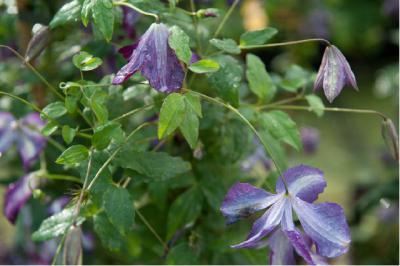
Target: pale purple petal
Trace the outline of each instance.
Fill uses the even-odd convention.
[[[284,232],[286,236],[295,250],[296,250],[296,253],[300,255],[307,263],[311,265],[315,265],[315,264],[312,258],[312,252],[309,244],[299,231],[296,229],[288,231],[285,230]]]
[[[247,183],[240,183],[238,182],[231,187],[223,201],[220,210],[227,220],[227,223],[230,224],[235,222],[240,219],[248,216],[258,211],[266,208],[278,200],[282,196],[272,194],[267,192],[263,189],[257,188]]]
[[[296,261],[294,255],[294,251],[292,246],[287,236],[279,229],[277,229],[270,237],[268,241],[269,249],[270,247],[270,265],[292,265],[296,264]]]
[[[314,83],[314,91],[316,91],[321,88],[323,87],[323,83],[325,70],[326,69],[328,53],[327,50],[329,49],[329,45],[325,50],[317,75],[316,79]]]
[[[306,202],[297,197],[292,199],[292,203],[295,211],[306,233],[314,242],[317,248],[317,253],[325,257],[330,257],[328,258],[339,256],[347,252],[351,241],[349,228],[343,210],[339,205],[332,203],[322,203],[314,204]]]
[[[345,57],[341,52],[336,46],[332,45],[332,48],[338,59],[340,63],[342,68],[345,75],[346,84],[353,87],[356,90],[358,90],[357,82],[356,81],[355,76],[348,62]]]
[[[0,155],[10,148],[10,147],[13,143],[15,139],[15,130],[17,126],[17,124],[15,118],[10,113],[6,112],[0,112]]]
[[[278,224],[280,223],[284,212],[284,208],[287,203],[288,199],[282,195],[281,194],[281,198],[268,209],[260,218],[256,220],[246,240],[239,244],[231,246],[234,248],[251,248],[257,246],[258,242],[264,237],[275,229]]]
[[[4,199],[4,214],[10,222],[14,224],[16,220],[20,210],[30,198],[32,194],[32,190],[37,187],[37,181],[32,174],[27,174],[21,178],[17,181],[9,185],[6,191]]]
[[[163,24],[153,23],[143,36],[141,38],[136,48],[131,55],[129,63],[122,68],[116,75],[113,81],[113,84],[120,84],[127,79],[137,71],[141,71],[142,75],[146,77],[152,87],[161,92],[166,92],[168,93],[180,90],[184,77],[184,72],[180,63],[173,50],[169,46],[168,42],[169,32],[168,28]]]
[[[323,177],[323,172],[316,168],[304,165],[299,165],[289,169],[283,173],[284,179],[288,186],[289,194],[294,197],[296,196],[308,202],[312,202],[316,200],[319,194],[323,191],[326,186],[326,182]],[[276,185],[276,189],[277,193],[281,193],[286,192],[284,184],[281,178],[279,178]]]
[[[45,148],[47,140],[39,131],[44,127],[45,123],[40,118],[39,113],[31,113],[23,117],[19,122],[19,127],[20,131],[18,132],[17,141],[18,151],[20,155],[25,169],[29,169],[29,168],[38,158],[43,149]]]

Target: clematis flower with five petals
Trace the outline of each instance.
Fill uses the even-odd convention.
[[[246,240],[231,247],[236,248],[254,248],[263,243],[262,238],[270,236],[267,243],[271,250],[270,259],[272,264],[295,264],[293,249],[309,264],[319,264],[326,263],[325,258],[331,258],[339,256],[347,252],[351,241],[349,229],[343,210],[337,203],[313,203],[326,186],[321,170],[308,166],[301,165],[288,169],[278,180],[276,186],[276,195],[246,183],[237,183],[228,191],[220,210],[230,224],[263,209],[267,209],[265,213],[255,222]],[[293,218],[293,211],[295,212],[304,230],[304,234],[296,227]],[[316,248],[316,252],[311,248],[314,244]]]
[[[40,118],[39,113],[30,113],[19,120],[16,120],[13,115],[7,112],[0,112],[0,154],[2,154],[11,147],[13,143],[16,143],[18,151],[22,160],[23,166],[25,170],[28,170],[38,158],[45,146],[47,141],[45,137],[40,134],[40,130],[44,127],[45,123]]]
[[[183,68],[178,59],[175,53],[168,44],[169,31],[166,25],[162,23],[153,23],[136,44],[129,46],[123,47],[120,51],[129,62],[119,70],[114,78],[112,83],[116,85],[122,83],[132,75],[138,71],[140,71],[143,76],[147,78],[151,86],[158,91],[168,93],[178,91],[181,89],[185,74]]]
[[[322,60],[314,85],[314,91],[323,88],[326,97],[330,103],[339,95],[345,85],[352,86],[355,90],[359,90],[358,89],[355,77],[353,73],[349,64],[344,56],[338,48],[334,44],[326,47]]]

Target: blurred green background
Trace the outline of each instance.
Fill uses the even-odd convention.
[[[398,58],[399,41],[398,28],[398,0],[325,0],[272,0],[264,1],[250,0],[242,2],[229,21],[222,34],[236,39],[245,30],[268,26],[276,27],[280,33],[271,41],[276,42],[318,37],[326,38],[340,48],[349,61],[356,76],[360,90],[358,93],[347,87],[332,105],[325,101],[326,106],[344,107],[377,110],[392,118],[397,128],[398,124],[398,89],[399,85]],[[324,170],[328,184],[327,188],[321,199],[337,202],[344,206],[352,231],[353,242],[349,253],[333,262],[339,264],[399,264],[398,197],[398,163],[391,158],[381,136],[381,120],[376,116],[372,115],[341,113],[327,113],[321,118],[317,118],[314,114],[300,111],[290,111],[292,118],[301,126],[318,128],[320,135],[320,143],[315,155],[306,155],[293,152],[290,157],[290,164],[305,163]],[[24,1],[27,9],[21,14],[16,14],[15,0],[0,0],[0,44],[11,45],[20,51],[24,49],[32,25],[38,22],[47,23],[63,1],[49,0]],[[293,63],[314,71],[318,69],[324,46],[317,44],[305,44],[296,46],[259,50],[254,53],[262,57],[269,71],[281,72]],[[30,72],[23,70],[21,63],[4,50],[0,49],[0,86],[5,89],[19,92],[34,91],[37,82]],[[11,263],[11,257],[19,256],[14,241],[21,238],[4,217],[0,214],[0,263]],[[37,67],[56,83],[72,73],[58,65],[42,65]],[[67,57],[76,43],[69,37],[64,47],[70,47],[70,51],[55,47],[53,49],[58,55]],[[7,170],[9,156],[0,160],[0,181],[9,178]],[[201,6],[213,5],[226,10],[227,4],[225,0],[213,1],[196,1]],[[10,100],[0,99],[0,106],[7,106]],[[102,52],[106,55],[112,51],[102,46]],[[0,205],[4,188],[0,186]],[[24,106],[14,107],[18,111]]]

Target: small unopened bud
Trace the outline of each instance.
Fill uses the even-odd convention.
[[[80,227],[78,226],[73,225],[67,233],[64,245],[63,258],[63,264],[66,265],[82,265],[82,232]]]
[[[196,16],[199,18],[214,17],[218,17],[219,15],[219,10],[214,8],[209,8],[205,9],[201,9],[196,12]]]
[[[201,160],[202,159],[204,155],[204,150],[203,152],[204,145],[200,142],[199,141],[196,147],[193,151],[193,157],[199,160]]]
[[[394,157],[398,162],[399,159],[399,139],[396,128],[392,120],[390,119],[384,119],[382,123],[382,135],[385,142],[390,151]]]
[[[35,24],[32,31],[33,31],[33,35],[30,41],[29,42],[25,56],[25,62],[29,62],[33,60],[45,49],[48,44],[50,40],[50,30],[48,26],[41,25],[39,24]]]

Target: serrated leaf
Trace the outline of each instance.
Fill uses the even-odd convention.
[[[119,251],[121,248],[123,244],[122,239],[122,237],[116,228],[111,224],[106,215],[103,211],[102,213],[98,214],[93,217],[94,229],[96,233],[100,239],[102,245],[111,251]]]
[[[76,67],[82,71],[88,71],[93,70],[100,66],[102,64],[102,60],[101,59],[90,54],[86,52],[82,51],[77,54],[73,56],[73,63]]]
[[[200,117],[202,117],[202,108],[201,104],[200,97],[189,91],[189,92],[184,95],[186,102],[186,104],[190,106],[196,114]]]
[[[211,39],[210,42],[213,46],[225,52],[233,54],[240,54],[241,52],[241,50],[237,44],[233,39],[222,39],[224,40],[216,39]]]
[[[117,123],[112,122],[101,126],[95,129],[95,133],[93,135],[92,140],[92,144],[95,149],[100,150],[107,148],[111,141],[113,136],[121,130],[121,125]]]
[[[124,188],[118,187],[111,185],[107,189],[103,196],[103,204],[104,210],[111,224],[119,231],[121,235],[125,235],[129,231],[131,230],[134,223],[134,215],[133,200],[130,195],[128,191]]]
[[[209,73],[215,72],[219,70],[220,66],[219,66],[218,62],[215,61],[210,59],[202,59],[190,65],[189,68],[192,72],[200,74]]]
[[[202,196],[201,192],[198,187],[193,187],[182,194],[173,202],[170,208],[168,213],[167,234],[167,239],[171,239],[171,238],[178,229],[181,229],[192,225],[200,214],[202,207]]]
[[[243,33],[240,37],[240,46],[246,47],[244,46],[260,45],[264,44],[275,35],[278,31],[278,30],[274,28],[269,27],[261,30],[251,31],[250,31]]]
[[[73,145],[67,149],[57,158],[56,163],[60,164],[69,165],[73,165],[78,164],[84,161],[88,157],[89,153],[88,149],[85,146],[81,145]]]
[[[114,16],[113,8],[113,4],[111,0],[96,0],[92,8],[92,14],[94,22],[94,23],[99,30],[103,35],[106,40],[109,41],[112,39],[114,24],[115,17]]]
[[[67,109],[65,107],[64,103],[62,102],[57,101],[46,106],[42,111],[41,115],[40,115],[42,119],[46,119],[48,117],[53,118],[57,118],[62,116],[67,113]]]
[[[252,54],[248,54],[246,58],[247,66],[246,76],[249,83],[249,87],[252,92],[255,93],[262,102],[268,102],[272,100],[275,95],[276,91],[276,87],[272,81],[267,71],[263,62],[256,56]]]
[[[68,126],[69,125],[64,125],[62,129],[62,136],[64,140],[67,144],[70,144],[73,140],[76,134],[76,129],[74,129]]]
[[[41,224],[38,230],[32,234],[32,241],[45,241],[64,234],[68,228],[72,225],[72,222],[75,216],[74,213],[74,207],[70,207],[65,209],[62,211],[50,217],[45,219]],[[85,218],[79,215],[76,220],[76,224],[78,225],[82,224]]]
[[[59,26],[66,24],[66,23],[78,21],[80,12],[81,10],[81,6],[80,1],[76,0],[73,0],[63,5],[58,11],[53,18],[49,24],[50,28],[53,29]]]
[[[284,142],[290,145],[296,149],[296,150],[300,150],[302,148],[302,144],[299,131],[295,123],[285,112],[279,111],[272,111],[267,113],[262,113],[260,116],[262,126],[269,131],[271,135],[275,137],[276,139]]]
[[[173,26],[170,30],[170,34],[168,39],[169,45],[175,52],[178,58],[189,66],[191,58],[192,53],[189,45],[190,41],[189,37],[182,29],[177,26]]]
[[[183,119],[185,110],[185,103],[183,95],[176,93],[172,93],[167,96],[164,101],[161,108],[158,126],[158,138],[160,139],[171,134],[175,129],[179,127]]]
[[[183,160],[179,157],[173,157],[166,153],[162,152],[148,152],[136,151],[129,149],[124,149],[118,153],[114,161],[118,165],[123,168],[131,169],[139,173],[158,180],[163,180],[171,178],[189,171],[191,168],[191,164]]]
[[[195,112],[189,104],[186,104],[186,109],[183,120],[179,127],[181,132],[185,138],[191,148],[194,149],[196,146],[198,138],[199,132],[199,120]]]
[[[312,111],[319,117],[323,116],[325,107],[322,101],[318,96],[312,94],[305,96],[305,97]]]

